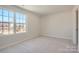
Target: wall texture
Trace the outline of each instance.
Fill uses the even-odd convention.
[[[73,37],[73,21],[72,17],[73,19],[72,14],[73,16],[72,11],[66,11],[68,12],[63,12],[55,14],[48,15],[43,17],[41,17],[41,35],[53,37],[61,38],[68,39],[72,39]]]

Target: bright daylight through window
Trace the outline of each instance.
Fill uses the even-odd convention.
[[[9,34],[13,34],[14,32],[17,33],[26,32],[26,16],[24,14],[17,12],[13,13],[15,12],[2,8],[0,8],[0,34],[7,34],[5,35]],[[15,27],[14,25],[15,23]]]

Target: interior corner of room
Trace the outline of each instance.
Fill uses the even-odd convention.
[[[0,21],[0,52],[75,52],[73,51],[77,52],[79,51],[78,36],[78,32],[79,34],[78,29],[79,31],[78,26],[79,21],[78,23],[79,18],[78,20],[79,15],[78,17],[79,6],[69,5],[19,5],[15,6],[9,5],[10,6],[5,5],[5,6],[0,5],[0,9],[2,10],[2,15],[1,15],[0,15],[0,19],[1,19],[2,16],[2,22]],[[9,21],[11,17],[12,13],[9,17],[9,10],[13,12],[14,14],[12,22]],[[22,16],[25,15],[26,17],[26,22],[22,22],[24,18],[23,17],[21,23],[20,20],[21,15]],[[5,16],[5,10],[4,12],[5,8],[8,12],[8,16]],[[8,22],[3,19],[6,17],[8,17]],[[6,35],[3,34],[7,31],[9,33]],[[8,29],[8,30],[4,30],[5,28],[5,26],[6,25],[6,26],[8,26],[6,29]],[[13,27],[11,27],[10,23],[13,24]],[[12,34],[10,34],[10,32],[11,31],[12,31],[11,33],[14,33]],[[0,10],[0,14],[1,14],[1,12]],[[19,20],[19,21],[17,20],[18,18]],[[4,23],[7,23],[5,24],[5,25],[4,25]],[[10,30],[10,29],[14,29],[12,30]],[[19,15],[20,15],[20,16],[16,16]],[[2,27],[1,25],[2,24]],[[7,25],[6,24],[9,24]],[[26,25],[23,25],[24,24]]]

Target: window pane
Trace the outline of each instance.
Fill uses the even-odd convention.
[[[23,23],[26,23],[26,21],[27,20],[23,19]]]
[[[20,31],[19,24],[16,24],[16,32],[19,32]]]
[[[16,19],[19,19],[20,18],[20,14],[18,13],[16,13]]]
[[[20,15],[20,19],[23,19],[23,15],[21,13]]]
[[[22,24],[17,24],[16,27],[16,33],[23,32],[24,28],[23,29]]]
[[[8,17],[3,16],[3,22],[8,22]]]
[[[14,32],[14,16],[14,12],[8,10],[4,8],[0,8],[0,33],[5,34],[13,34]],[[17,15],[15,15],[16,16],[15,19],[17,16],[18,20],[15,22],[19,23],[19,16],[20,17],[18,12]],[[19,27],[19,26],[18,25],[18,27]]]
[[[16,13],[16,33],[26,32],[26,25],[25,27],[26,20],[26,18],[25,20],[26,16],[20,13]]]
[[[2,16],[0,16],[0,33],[2,33]]]
[[[13,22],[14,19],[11,17],[9,17],[9,22]]]
[[[3,25],[3,27],[8,27],[8,23],[4,22],[2,23]]]
[[[24,32],[26,32],[26,24],[24,24]]]
[[[22,18],[21,20],[20,18],[19,23],[23,23]]]
[[[23,23],[26,23],[26,18],[24,14],[23,19]]]
[[[23,15],[23,19],[26,19],[26,17],[27,16]]]
[[[2,27],[2,22],[0,22],[0,27]]]
[[[20,31],[23,32],[23,24],[20,24]]]
[[[10,11],[9,12],[9,17],[14,17],[14,13]]]
[[[2,16],[0,16],[0,22],[2,22]]]
[[[24,24],[22,24],[21,28],[21,32],[24,32]]]
[[[2,33],[2,23],[0,21],[0,33]]]
[[[8,11],[5,9],[3,9],[3,16],[8,16]]]
[[[26,25],[25,24],[21,24],[20,32],[25,32],[26,30]]]
[[[16,19],[16,23],[19,23],[20,19]]]
[[[9,28],[8,24],[9,23],[3,23],[3,34],[8,34],[8,26]]]
[[[19,32],[21,32],[21,25],[19,25]]]
[[[2,9],[0,7],[0,15],[2,15]]]

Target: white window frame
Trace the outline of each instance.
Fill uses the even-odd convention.
[[[0,8],[5,9],[9,10],[7,11],[12,11],[14,13],[14,17],[13,22],[14,20],[13,25],[13,32],[15,33],[11,34],[6,34],[9,35],[10,35],[22,33],[26,33],[28,31],[27,26],[28,28],[27,23],[28,22],[27,18],[25,19],[26,28],[25,26],[26,30],[23,32],[16,33],[16,21],[15,12],[16,14],[17,10],[11,10],[7,8],[3,7],[0,7]],[[21,12],[18,12],[25,15],[25,18],[26,16],[27,17],[26,14]],[[5,34],[0,34],[3,35]]]

